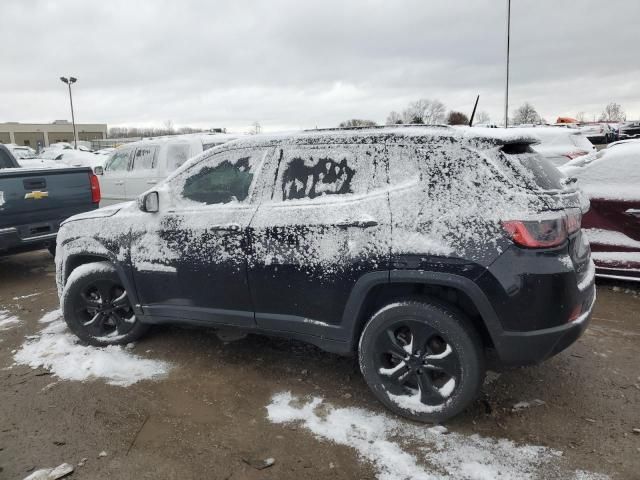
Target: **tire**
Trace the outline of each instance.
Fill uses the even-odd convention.
[[[387,408],[401,416],[419,422],[438,423],[454,417],[470,405],[479,393],[484,377],[484,353],[480,337],[464,313],[449,305],[426,299],[405,299],[390,304],[376,312],[362,330],[359,346],[359,361],[362,374],[373,393]]]
[[[97,262],[79,266],[70,275],[64,288],[62,300],[62,308],[65,321],[72,332],[78,336],[82,341],[94,346],[102,346],[124,344],[137,340],[149,331],[149,325],[144,324],[136,317],[129,299],[118,274],[113,265],[108,262]]]
[[[52,243],[47,246],[47,248],[50,254],[55,258],[56,254],[56,243]]]

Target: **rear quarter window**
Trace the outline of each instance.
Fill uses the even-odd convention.
[[[551,162],[540,154],[535,152],[529,144],[510,144],[502,146],[496,156],[502,167],[506,176],[516,184],[530,190],[560,190],[564,188],[563,182],[564,176]]]

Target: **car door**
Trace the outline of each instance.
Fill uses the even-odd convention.
[[[125,180],[127,179],[132,149],[128,148],[119,148],[111,154],[105,164],[104,173],[99,179],[101,191],[101,200],[100,205],[101,207],[123,202],[127,200]]]
[[[254,313],[249,294],[246,271],[247,227],[257,208],[258,184],[259,174],[272,149],[236,149],[216,153],[173,178],[161,192],[160,212],[134,228],[131,246],[131,259],[136,285],[144,312],[157,318],[186,319],[204,322],[244,326],[254,326]]]
[[[591,245],[592,255],[601,274],[640,277],[640,145],[616,145],[611,151],[605,151],[598,159],[570,173],[578,177],[580,186],[589,196],[591,207],[584,219],[582,225]]]
[[[132,156],[130,171],[125,181],[127,199],[132,200],[136,199],[138,196],[158,183],[161,179],[158,166],[159,161],[160,145],[148,144],[136,146]]]
[[[390,237],[390,216],[387,191],[386,162],[383,145],[345,144],[288,146],[277,149],[276,155],[280,160],[270,196],[262,201],[249,229],[252,252],[248,266],[249,283],[258,326],[270,330],[307,333],[315,329],[319,335],[325,335],[329,329],[337,340],[341,338],[340,325],[345,307],[355,283],[367,273],[387,272]]]

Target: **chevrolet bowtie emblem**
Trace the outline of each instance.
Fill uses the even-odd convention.
[[[32,192],[25,194],[25,199],[33,199],[37,200],[48,197],[48,192],[46,191],[32,191]]]

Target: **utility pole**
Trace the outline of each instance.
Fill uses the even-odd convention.
[[[77,81],[77,78],[71,76],[68,78],[64,77],[60,77],[60,80],[68,86],[70,101],[72,120],[74,139],[74,149],[77,149],[77,137],[73,105],[72,96],[71,85]]]
[[[509,92],[509,67],[510,45],[510,22],[511,0],[507,0],[507,31],[506,54],[506,79],[505,100],[504,123],[506,129],[508,126],[508,114]]]

